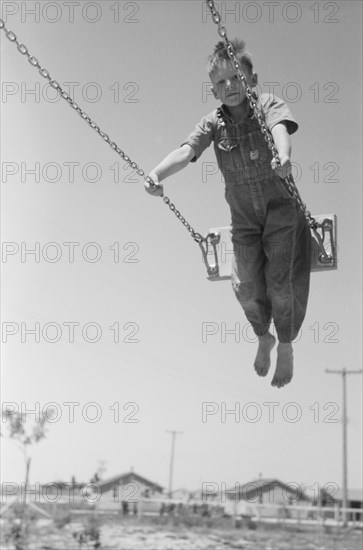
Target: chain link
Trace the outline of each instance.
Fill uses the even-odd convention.
[[[77,112],[88,125],[97,132],[100,136],[130,167],[152,187],[156,186],[154,182],[136,162],[135,162],[123,151],[119,147],[107,134],[103,132],[100,128],[74,100],[67,92],[63,90],[60,84],[52,78],[48,70],[41,66],[37,58],[30,54],[27,47],[19,42],[14,32],[6,28],[4,20],[0,19],[0,27],[5,33],[10,42],[14,42],[17,46],[18,51],[22,54],[27,56],[29,63],[36,68],[38,68],[39,74],[48,81],[50,85],[59,92],[61,97]],[[198,244],[205,239],[201,234],[197,233],[176,208],[169,198],[163,195],[164,204],[165,203],[186,228],[193,238]]]
[[[257,103],[254,98],[252,90],[248,84],[239,62],[235,54],[232,44],[228,38],[226,28],[222,25],[220,15],[215,6],[214,0],[206,0],[207,4],[212,16],[213,21],[218,27],[218,34],[225,40],[228,54],[233,64],[239,78],[242,82],[245,89],[246,95],[250,105],[259,123],[262,133],[267,144],[273,155],[276,164],[280,165],[279,155],[271,133],[264,120],[264,116],[258,108]],[[284,180],[290,193],[296,201],[306,218],[309,224],[313,228],[319,224],[313,217],[303,201],[297,188],[292,175],[291,175],[284,179]]]
[[[191,235],[195,242],[200,243],[206,239],[199,233],[195,232],[195,231],[188,222],[182,215],[179,210],[176,209],[175,205],[171,202],[169,198],[165,196],[163,196],[163,200],[164,202],[180,221],[183,225],[188,231]]]

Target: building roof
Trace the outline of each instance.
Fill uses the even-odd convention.
[[[263,492],[267,491],[274,487],[278,486],[287,492],[289,492],[299,497],[299,500],[305,500],[309,501],[312,500],[303,490],[302,486],[294,483],[292,484],[281,482],[280,480],[273,478],[260,478],[243,484],[237,484],[229,489],[226,490],[226,493],[232,496],[237,494],[241,497],[247,500],[247,499],[254,498]]]
[[[130,483],[134,481],[138,482],[146,486],[155,491],[161,492],[165,489],[162,486],[147,479],[143,477],[132,471],[126,473],[114,476],[107,479],[98,482],[98,485],[102,491],[106,491],[117,485]]]

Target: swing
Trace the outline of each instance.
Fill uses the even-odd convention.
[[[203,260],[207,270],[207,278],[211,281],[217,281],[226,280],[231,278],[231,265],[233,254],[233,245],[231,241],[231,227],[219,227],[210,229],[201,248],[202,252]],[[331,270],[337,269],[337,257],[335,248],[337,227],[337,220],[334,214],[314,216],[317,226],[311,234],[311,272]]]
[[[291,174],[284,181],[289,192],[296,201],[305,216],[311,231],[312,254],[311,271],[331,270],[337,268],[337,223],[335,214],[313,217],[307,209],[300,196]],[[162,195],[163,201],[186,228],[195,242],[199,245],[207,271],[207,279],[214,281],[224,280],[231,278],[231,261],[230,228],[224,227],[213,229],[204,237],[193,228],[167,196]],[[9,41],[15,43],[19,52],[27,57],[30,64],[39,71],[40,75],[47,80],[51,86],[59,92],[61,97],[66,100],[69,104],[128,165],[152,187],[156,185],[152,179],[105,133],[101,129],[73,99],[50,74],[47,69],[41,66],[37,58],[31,55],[25,45],[19,42],[14,32],[6,28],[4,20],[0,19],[0,30],[4,31]],[[272,151],[275,162],[279,165],[278,153],[271,134],[264,121],[263,116],[258,110],[250,88],[234,53],[233,47],[228,38],[226,30],[221,23],[221,19],[213,0],[206,0],[208,7],[211,12],[213,20],[218,27],[218,33],[226,42],[228,54],[235,67],[238,76],[245,88],[246,95],[258,121],[262,132],[270,150]],[[210,263],[208,257],[212,253],[215,263]],[[229,260],[226,262],[227,253],[229,249]]]

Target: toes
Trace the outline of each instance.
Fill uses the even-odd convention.
[[[264,377],[267,375],[270,367],[270,365],[265,365],[263,366],[254,364],[255,371],[259,376]]]
[[[286,376],[283,378],[281,378],[281,379],[275,376],[274,377],[271,382],[271,386],[279,388],[281,388],[290,383],[292,379],[292,375],[290,376]]]
[[[263,368],[265,369],[256,370],[257,374],[262,377],[265,377],[268,373],[268,368]]]

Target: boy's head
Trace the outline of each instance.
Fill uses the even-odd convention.
[[[237,74],[235,67],[228,54],[227,45],[222,40],[215,46],[213,54],[208,59],[208,70],[212,83],[212,90],[215,97],[224,103],[229,106],[237,106],[246,98],[244,87]],[[245,43],[241,40],[236,39],[231,42],[237,59],[246,78],[248,85],[252,87],[256,86],[258,82],[257,74],[253,70],[253,64],[250,56],[245,50]]]

